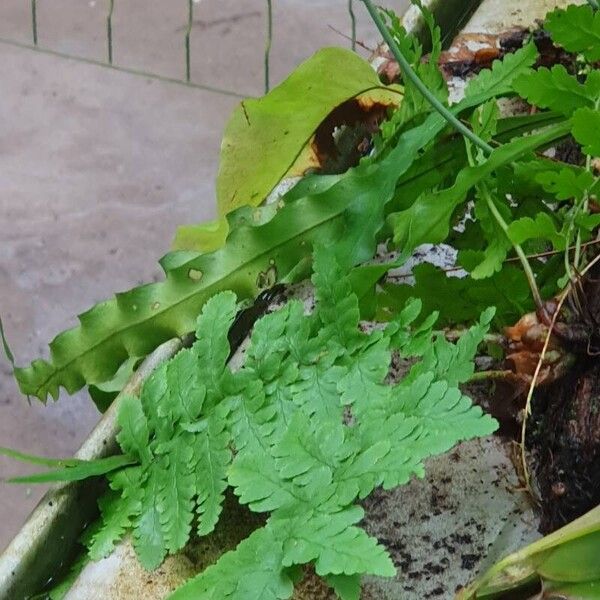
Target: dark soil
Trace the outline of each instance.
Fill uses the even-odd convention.
[[[449,77],[455,76],[464,77],[478,73],[482,70],[490,68],[494,60],[501,59],[508,54],[516,52],[532,38],[537,48],[539,55],[536,67],[550,67],[557,64],[563,65],[570,74],[577,75],[578,70],[577,55],[573,53],[568,53],[558,46],[554,45],[549,35],[541,25],[532,30],[521,28],[510,29],[499,34],[463,34],[458,36],[453,43],[455,50],[443,53],[440,60],[440,65],[445,74]],[[479,42],[487,45],[476,51],[472,51],[462,46],[462,42],[477,36]]]
[[[540,532],[549,533],[572,521],[600,504],[600,360],[597,354],[599,332],[597,324],[600,320],[600,280],[589,278],[583,284],[577,309],[566,309],[572,316],[560,316],[567,322],[558,329],[564,344],[576,355],[575,365],[565,377],[537,391],[533,402],[526,443],[532,459],[531,467],[536,488],[541,500]],[[600,277],[600,269],[595,268],[592,277]]]

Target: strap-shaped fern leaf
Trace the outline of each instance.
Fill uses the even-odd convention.
[[[16,369],[15,374],[22,392],[46,400],[49,395],[57,399],[61,386],[70,394],[89,384],[100,384],[112,378],[121,364],[131,357],[143,357],[164,341],[193,331],[197,316],[206,302],[220,291],[231,290],[242,300],[256,297],[265,273],[276,273],[277,279],[306,276],[297,266],[310,263],[313,243],[335,243],[335,254],[344,268],[370,259],[374,252],[378,235],[383,225],[386,205],[392,200],[397,184],[419,156],[444,128],[447,122],[437,113],[429,116],[422,125],[403,133],[389,152],[377,160],[350,170],[323,189],[319,186],[302,186],[288,195],[279,210],[257,208],[258,217],[254,222],[231,215],[230,233],[224,246],[212,253],[163,261],[166,277],[165,281],[136,288],[101,303],[79,316],[80,325],[57,336],[50,344],[50,360],[35,360],[29,367]],[[510,92],[515,78],[528,70],[536,60],[535,46],[528,46],[494,65],[491,71],[484,71],[469,84],[467,99],[454,108],[457,114],[489,99]]]

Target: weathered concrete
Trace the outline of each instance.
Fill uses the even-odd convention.
[[[235,102],[234,98],[137,77],[0,43],[0,310],[19,365],[46,353],[46,343],[58,332],[75,323],[73,316],[118,290],[160,277],[156,261],[167,249],[176,225],[213,217],[214,181],[222,129]],[[265,0],[204,0],[197,5],[192,42],[192,79],[249,94],[259,94],[262,88],[262,56]],[[71,456],[99,417],[84,393],[43,408],[36,400],[30,407],[17,390],[4,357],[0,361],[0,444],[50,456]],[[116,0],[114,18],[114,57],[116,63],[178,77],[184,73],[183,38],[187,5],[186,0]],[[291,68],[324,44],[346,45],[346,41],[327,26],[349,32],[346,0],[276,0],[275,5],[275,35],[272,66],[273,82],[281,79]],[[104,34],[106,3],[99,0],[42,0],[38,2],[39,44],[59,50],[102,59],[106,54]],[[43,489],[0,485],[0,549],[9,541],[42,494]],[[0,4],[0,37],[30,42],[29,3],[22,0],[3,0]],[[358,1],[359,37],[373,46],[377,37]],[[24,467],[0,458],[0,478],[27,471]],[[405,0],[391,0],[386,4],[400,11],[409,2]]]

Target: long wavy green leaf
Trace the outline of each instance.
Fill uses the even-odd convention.
[[[162,342],[194,330],[196,318],[208,298],[222,290],[233,290],[240,300],[256,297],[262,286],[271,284],[293,271],[309,257],[314,242],[329,243],[343,236],[343,251],[340,255],[348,265],[369,259],[375,248],[375,237],[383,222],[383,209],[393,194],[397,180],[411,165],[421,149],[437,135],[446,122],[434,114],[426,123],[404,135],[394,150],[381,162],[354,169],[330,188],[285,204],[270,221],[260,226],[242,225],[232,231],[225,246],[213,253],[199,256],[166,273],[166,281],[137,288],[98,305],[79,317],[81,325],[60,335],[50,344],[51,361],[35,360],[30,367],[15,370],[22,391],[45,400],[48,394],[56,398],[61,385],[71,394],[88,383],[97,384],[112,377],[120,364],[130,356],[144,356]]]
[[[28,367],[14,370],[21,390],[44,400],[50,395],[57,399],[61,385],[71,394],[87,384],[97,384],[111,379],[121,364],[131,356],[145,356],[163,341],[193,331],[196,318],[207,299],[221,290],[232,290],[242,301],[256,296],[262,287],[284,279],[299,280],[308,274],[313,242],[330,243],[343,237],[343,248],[337,249],[345,267],[370,259],[376,243],[374,237],[382,227],[384,210],[400,177],[408,170],[423,149],[427,147],[446,126],[445,120],[435,112],[421,125],[404,133],[393,150],[380,161],[350,170],[343,176],[329,179],[326,187],[313,190],[307,185],[303,196],[292,195],[267,223],[258,215],[257,224],[242,220],[231,231],[224,246],[211,254],[182,256],[166,272],[166,281],[137,288],[99,304],[80,316],[80,326],[60,334],[50,344],[50,360],[36,360]],[[511,81],[535,60],[535,53],[528,47],[516,54],[509,64],[497,65],[486,79],[487,86],[478,85],[479,76],[469,86],[474,92],[452,110],[457,115],[497,95],[506,93],[507,82]]]

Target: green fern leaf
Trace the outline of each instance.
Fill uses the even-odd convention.
[[[206,364],[200,362],[196,349],[183,349],[169,363],[166,370],[166,383],[168,390],[168,401],[161,401],[157,407],[158,418],[165,419],[172,423],[182,422],[191,423],[199,418],[206,398],[207,392],[205,373],[210,370]],[[220,374],[223,369],[216,368],[211,374]],[[211,386],[215,386],[214,380]]]
[[[354,455],[356,449],[346,440],[345,429],[340,419],[319,421],[319,426],[312,426],[309,415],[299,412],[295,415],[281,440],[273,450],[280,478],[294,480],[318,469],[329,469],[333,471],[345,460],[350,456]]]
[[[141,507],[141,500],[142,492],[141,487],[143,483],[142,472],[139,467],[131,467],[118,472],[111,479],[111,485],[112,491],[101,497],[99,503],[102,518],[98,530],[93,533],[87,545],[90,557],[94,560],[98,560],[107,556],[113,551],[116,544],[132,526],[134,517],[139,514]]]
[[[384,335],[389,338],[391,347],[399,351],[401,357],[419,357],[423,355],[429,346],[433,337],[432,330],[439,316],[438,311],[433,311],[417,326],[413,325],[423,310],[423,301],[419,298],[407,297],[401,309],[387,327]]]
[[[360,581],[360,577],[356,575],[349,576],[347,575],[328,575],[324,578],[328,584],[335,592],[340,599],[341,600],[360,600],[360,594],[361,588]]]
[[[196,491],[194,470],[195,466],[193,443],[193,433],[183,432],[159,449],[159,453],[165,453],[157,463],[154,469],[160,472],[159,492],[157,502],[165,547],[171,554],[179,550],[188,542],[190,532],[194,506],[193,499]]]
[[[229,416],[229,425],[238,455],[245,452],[251,453],[258,449],[266,450],[273,443],[271,436],[275,428],[277,412],[277,407],[267,401],[263,384],[251,376],[238,378],[238,382],[243,380],[244,384],[243,393],[239,393],[228,400]]]
[[[335,480],[339,484],[338,493],[343,497],[364,498],[380,485],[387,490],[405,484],[414,476],[423,476],[424,472],[423,459],[429,456],[420,441],[423,435],[423,427],[418,419],[405,417],[397,412],[392,396],[386,404],[381,403],[373,408],[373,417],[367,420],[361,420],[358,432],[363,448],[352,460],[348,460],[336,473]]]
[[[229,471],[229,482],[235,489],[236,493],[243,504],[248,504],[251,510],[258,512],[272,511],[284,507],[290,507],[299,503],[303,504],[308,501],[306,495],[302,493],[301,488],[290,481],[285,481],[280,477],[274,460],[266,455],[255,452],[243,454],[235,459]]]
[[[511,222],[508,229],[508,235],[513,243],[522,244],[527,240],[536,239],[541,239],[550,241],[554,250],[564,250],[566,246],[566,237],[557,228],[555,221],[548,213],[541,212],[536,215],[534,220],[530,217],[524,217]]]
[[[123,536],[131,524],[130,518],[123,510],[123,505],[120,499],[120,494],[113,492],[108,492],[98,500],[101,518],[98,522],[98,526],[97,530],[93,532],[90,540],[87,544],[89,555],[92,560],[100,560],[108,556],[114,549],[116,544]]]
[[[572,133],[575,138],[583,147],[583,151],[587,154],[594,157],[600,156],[600,137],[597,135],[600,130],[600,111],[587,108],[581,108],[574,113],[572,121],[573,125]]]
[[[591,6],[585,5],[579,6],[571,5],[564,9],[558,9],[548,14],[546,18],[545,27],[550,34],[554,42],[561,45],[569,52],[582,53],[589,62],[600,60],[600,13],[593,10]]]
[[[233,372],[224,367],[228,356],[227,331],[234,317],[236,301],[232,294],[220,294],[207,303],[198,322],[198,341],[179,358],[156,370],[143,387],[140,400],[127,398],[121,413],[119,441],[130,456],[137,456],[143,464],[112,475],[113,487],[123,493],[108,496],[101,502],[105,524],[91,543],[94,553],[107,553],[128,528],[132,528],[135,549],[145,568],[156,568],[167,554],[181,549],[190,539],[194,510],[199,518],[199,535],[210,533],[218,521],[227,485],[250,510],[272,513],[267,525],[175,594],[174,598],[243,598],[288,597],[291,593],[290,567],[311,562],[320,575],[352,576],[366,573],[390,577],[395,571],[386,550],[357,526],[363,510],[353,504],[377,487],[391,488],[423,474],[425,458],[448,449],[458,441],[489,433],[497,426],[456,387],[473,374],[473,358],[494,314],[491,309],[453,345],[441,335],[427,345],[433,321],[427,318],[418,330],[421,336],[415,355],[423,357],[398,384],[387,384],[392,339],[403,349],[410,347],[409,327],[419,316],[421,302],[409,302],[395,324],[368,334],[359,332],[355,296],[348,290],[349,281],[332,258],[318,255],[327,251],[319,247],[315,264],[319,303],[313,315],[306,315],[297,301],[260,320],[253,333],[245,363]],[[334,580],[348,598],[356,592],[357,580]],[[206,376],[210,401],[189,369]],[[295,360],[302,348],[311,348],[309,365]],[[347,300],[336,314],[333,309],[336,299]]]
[[[476,98],[485,94],[489,98],[506,94],[512,92],[514,81],[523,74],[528,72],[535,63],[538,55],[535,43],[531,42],[514,53],[506,55],[502,61],[494,61],[491,69],[481,71],[478,76],[471,80],[465,91],[466,98]]]
[[[209,415],[207,426],[205,430],[196,435],[194,443],[195,463],[195,487],[198,493],[197,506],[197,513],[199,517],[198,535],[203,536],[213,531],[221,514],[224,497],[224,492],[227,487],[227,469],[231,461],[231,452],[229,448],[230,436],[226,428],[226,417],[217,410],[216,414]]]
[[[600,93],[600,72],[596,71],[591,72],[584,83],[580,83],[577,78],[569,74],[563,65],[556,65],[549,69],[543,67],[538,70],[520,77],[514,82],[514,90],[531,104],[541,108],[559,111],[569,117],[577,108],[588,107],[593,108],[596,100]]]
[[[254,327],[250,345],[247,352],[246,365],[253,369],[261,380],[265,382],[271,381],[279,375],[282,367],[282,361],[287,344],[283,336],[289,316],[290,304],[281,310],[265,316],[256,323]]]
[[[360,314],[357,297],[352,292],[350,281],[346,278],[334,253],[320,248],[315,252],[313,281],[315,288],[315,297],[317,304],[315,318],[319,320],[322,326],[319,333],[321,338],[338,345],[346,351],[352,353],[362,342],[362,337],[357,328],[360,318]]]
[[[161,564],[167,554],[158,505],[161,481],[161,472],[157,469],[152,469],[149,474],[147,481],[143,489],[143,495],[141,502],[140,512],[134,523],[134,547],[141,564],[148,570],[154,570]]]
[[[199,375],[207,389],[208,396],[216,394],[220,396],[222,374],[230,352],[228,337],[229,330],[235,318],[237,307],[236,295],[228,291],[217,295],[208,300],[203,309],[196,326],[197,340],[194,344],[193,351],[198,362]]]
[[[426,453],[424,457],[443,453],[459,441],[466,440],[488,434],[494,431],[497,426],[491,417],[484,415],[480,407],[473,406],[471,400],[460,392],[459,388],[451,387],[444,381],[433,381],[433,376],[428,373],[417,378],[409,388],[404,388],[398,398],[403,413],[408,416],[416,417],[425,433],[420,442]]]
[[[117,441],[124,453],[135,457],[139,460],[145,463],[149,462],[150,458],[148,447],[149,441],[149,431],[147,419],[143,411],[141,402],[139,398],[135,396],[128,395],[121,399],[117,421],[121,431],[117,435]]]
[[[482,343],[495,313],[494,308],[489,308],[482,314],[478,323],[467,330],[460,338],[456,344],[449,343],[443,336],[439,336],[430,346],[424,355],[423,360],[412,368],[408,376],[403,381],[404,385],[424,373],[432,375],[435,379],[447,382],[450,387],[455,387],[459,384],[467,382],[472,376],[474,371],[474,364],[472,358],[476,354],[478,346]]]
[[[293,582],[282,567],[283,549],[281,541],[277,539],[269,526],[256,531],[238,545],[236,549],[223,555],[216,564],[208,568],[198,577],[190,581],[171,595],[168,600],[284,600],[290,598],[293,592]]]
[[[368,344],[357,356],[347,374],[339,380],[337,388],[341,395],[341,402],[345,405],[355,405],[358,412],[362,410],[368,410],[367,405],[377,402],[379,395],[388,393],[390,388],[381,384],[389,372],[391,360],[391,354],[389,350],[389,338],[374,335],[375,341]]]
[[[168,385],[167,375],[170,363],[162,363],[157,369],[156,368],[144,383],[141,390],[140,399],[144,413],[147,419],[150,431],[156,441],[160,442],[170,440],[173,435],[173,428],[169,421],[161,415],[170,413],[170,399],[171,395]]]
[[[292,385],[293,401],[296,405],[302,407],[307,414],[317,414],[327,419],[339,417],[343,411],[338,390],[338,383],[344,376],[346,372],[346,367],[333,364],[335,355],[329,354],[322,357],[320,361],[314,365],[300,367],[298,379]]]
[[[361,529],[352,525],[363,519],[364,513],[359,506],[338,513],[321,515],[303,515],[281,522],[273,518],[270,523],[278,534],[285,533],[283,565],[288,566],[308,563],[314,561],[317,574],[351,575],[361,573],[367,573],[390,578],[396,574],[395,568],[385,549]]]
[[[559,200],[568,200],[574,198],[579,200],[583,199],[584,195],[594,187],[594,176],[588,171],[577,172],[570,168],[564,168],[558,171],[545,171],[538,174],[536,180],[542,185],[544,190],[552,194]]]

